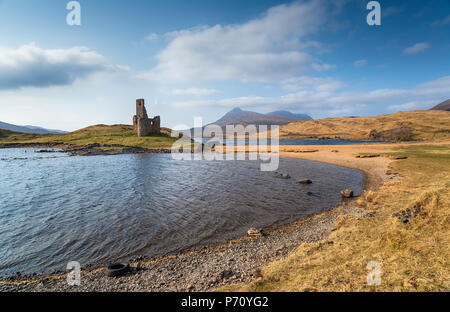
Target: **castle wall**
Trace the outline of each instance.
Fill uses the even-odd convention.
[[[160,116],[156,116],[152,119],[148,117],[147,113],[143,99],[136,99],[136,114],[133,118],[133,131],[138,134],[139,137],[145,136],[151,134],[160,134]]]

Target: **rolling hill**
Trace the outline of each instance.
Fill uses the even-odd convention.
[[[161,134],[154,134],[144,137],[139,137],[134,133],[132,125],[94,125],[73,132],[60,134],[43,134],[21,133],[0,129],[0,144],[18,143],[23,144],[31,143],[36,144],[38,143],[43,145],[50,144],[61,144],[79,146],[86,146],[92,144],[111,144],[147,148],[170,148],[177,139],[170,136],[171,130],[167,128],[161,128]]]
[[[280,138],[332,138],[351,139],[396,140],[439,140],[450,139],[450,112],[438,110],[429,110],[427,111],[409,111],[371,117],[349,117],[329,118],[299,122],[294,122],[280,127]]]

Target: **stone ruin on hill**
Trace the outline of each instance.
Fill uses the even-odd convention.
[[[138,134],[139,137],[145,136],[151,134],[159,134],[161,129],[160,124],[160,116],[156,116],[152,119],[148,117],[144,102],[144,99],[136,99],[136,114],[133,118],[133,131]]]

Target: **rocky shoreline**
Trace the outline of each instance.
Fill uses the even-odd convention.
[[[109,155],[132,154],[155,153],[171,153],[171,149],[166,149],[162,148],[156,149],[151,149],[139,147],[128,146],[117,144],[92,144],[85,146],[68,145],[58,142],[53,143],[12,143],[0,144],[0,148],[43,148],[38,153],[55,153],[59,152],[63,153],[67,153],[71,156],[86,156]]]
[[[18,276],[0,281],[0,291],[15,292],[19,291],[34,292],[91,292],[142,291],[146,292],[201,291],[210,291],[226,285],[237,283],[248,283],[260,277],[262,268],[273,261],[279,260],[285,257],[303,243],[316,242],[326,239],[335,228],[337,217],[344,214],[352,214],[359,218],[370,217],[375,213],[357,207],[355,200],[345,200],[340,206],[320,214],[311,216],[276,229],[264,229],[264,235],[243,237],[218,246],[206,247],[200,250],[195,250],[175,255],[153,259],[140,256],[129,261],[129,272],[120,277],[108,277],[105,268],[94,269],[86,268],[82,269],[80,286],[68,286],[65,273],[41,278],[35,277],[22,277]],[[326,244],[333,244],[333,241],[325,241]]]

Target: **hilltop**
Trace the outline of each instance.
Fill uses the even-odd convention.
[[[290,112],[286,111],[278,111],[266,114],[263,114],[251,111],[243,110],[239,108],[235,108],[230,111],[221,118],[212,124],[214,124],[224,128],[227,125],[234,125],[238,124],[246,126],[250,124],[259,125],[283,125],[288,124],[295,121],[302,120],[308,120],[312,118],[308,115],[300,114],[294,114]]]
[[[353,139],[394,140],[444,140],[450,138],[450,112],[446,111],[432,110],[427,111],[410,111],[372,117],[347,117],[329,118],[291,123],[280,127],[280,137],[285,138],[330,138]]]
[[[306,114],[296,114],[288,111],[280,110],[278,111],[276,111],[265,114],[267,116],[271,116],[288,118],[296,120],[310,120],[314,119],[310,116]]]
[[[276,111],[265,114],[255,112],[251,111],[243,110],[237,107],[233,109],[216,121],[207,125],[216,125],[220,127],[225,131],[227,125],[241,125],[245,126],[250,125],[256,125],[257,127],[260,125],[286,125],[292,122],[304,120],[312,120],[311,116],[304,114],[295,114],[288,111]],[[195,129],[193,128],[186,130],[182,130],[182,132],[190,136],[194,136],[193,130]]]
[[[431,110],[439,110],[450,111],[450,99],[448,100],[447,100],[437,105],[430,109]]]

